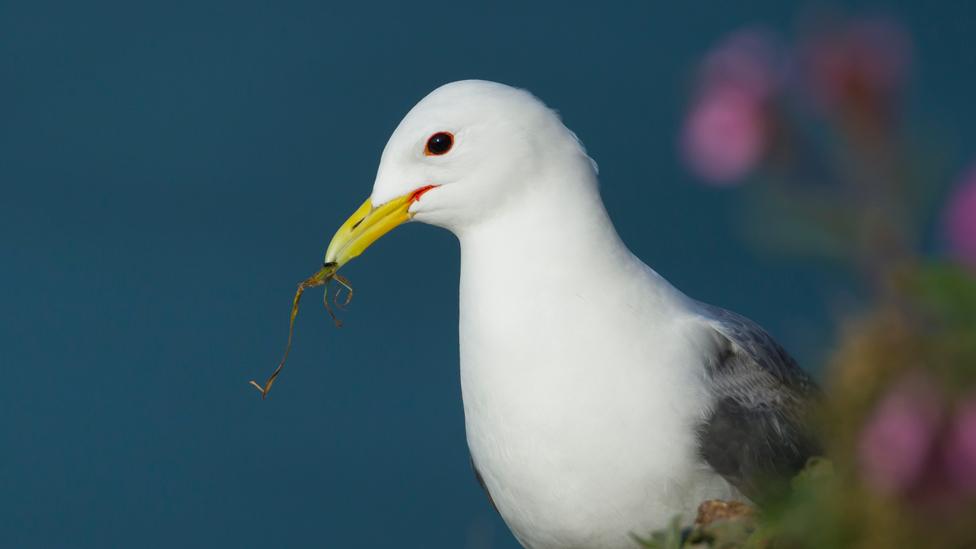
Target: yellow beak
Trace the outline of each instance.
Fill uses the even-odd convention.
[[[434,186],[426,186],[391,200],[375,209],[368,198],[343,224],[334,235],[327,249],[324,260],[325,264],[334,263],[336,270],[357,257],[378,239],[396,227],[409,220],[413,215],[408,211],[411,204],[419,199],[421,195]]]

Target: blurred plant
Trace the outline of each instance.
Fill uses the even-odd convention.
[[[965,495],[972,496],[976,495],[976,395],[972,395],[967,402],[961,405],[950,431],[946,445],[944,457],[944,465],[950,481],[955,488]]]
[[[709,184],[729,186],[757,179],[751,209],[744,217],[745,226],[757,241],[778,251],[821,255],[855,265],[880,291],[889,289],[884,280],[903,265],[916,245],[919,225],[913,206],[931,189],[902,137],[902,99],[912,63],[912,47],[907,32],[891,20],[869,19],[820,26],[800,39],[797,46],[788,50],[772,33],[753,29],[736,32],[707,55],[697,75],[696,90],[681,136],[682,154],[691,170]]]
[[[976,547],[976,374],[976,165],[959,181],[942,210],[949,254],[942,258],[923,249],[921,236],[934,209],[929,202],[943,187],[907,136],[905,99],[909,91],[914,55],[909,32],[889,18],[835,20],[804,33],[793,48],[784,47],[773,34],[752,29],[734,33],[703,58],[680,143],[688,168],[710,185],[741,185],[747,200],[746,226],[759,243],[777,251],[829,258],[849,268],[867,291],[857,313],[840,321],[836,347],[824,370],[826,399],[821,420],[829,461],[817,460],[795,479],[791,493],[769,505],[745,527],[727,528],[699,522],[687,529],[675,527],[642,541],[646,547],[787,547],[791,548],[876,547]]]
[[[897,113],[899,100],[909,76],[912,59],[912,44],[905,29],[893,21],[886,19],[866,19],[821,29],[806,38],[801,46],[801,60],[803,73],[809,80],[808,85],[825,115],[833,117],[838,115],[847,120],[870,127],[885,126]]]
[[[780,90],[784,76],[781,64],[777,58],[777,51],[768,35],[760,31],[749,30],[736,33],[710,54],[703,64],[700,76],[701,83],[696,103],[688,117],[683,136],[683,152],[690,167],[705,180],[719,185],[732,184],[756,167],[769,147],[773,121],[768,115],[770,101]]]
[[[915,373],[899,381],[883,398],[869,418],[862,431],[858,447],[861,474],[867,483],[879,491],[890,494],[908,493],[924,477],[943,414],[941,398],[935,385],[920,373]]]
[[[953,255],[961,261],[976,269],[976,165],[970,169],[967,176],[963,178],[949,200],[946,215],[946,230],[952,249]]]
[[[920,372],[912,372],[894,384],[873,411],[862,430],[858,446],[860,473],[866,484],[881,494],[911,499],[917,505],[955,504],[976,494],[976,393],[959,404],[955,415],[946,410],[946,399],[931,378]]]

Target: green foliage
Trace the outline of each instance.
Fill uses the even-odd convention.
[[[931,359],[925,366],[941,378],[946,388],[966,390],[976,385],[976,276],[961,266],[948,263],[924,264],[908,273],[903,282],[903,291],[917,311],[919,320],[918,329],[923,336],[926,355]]]
[[[684,546],[681,517],[675,517],[671,522],[668,528],[660,531],[653,532],[649,538],[643,538],[633,535],[640,547],[647,549],[679,549]]]
[[[917,303],[925,307],[948,327],[954,327],[970,329],[976,327],[976,279],[969,270],[959,265],[951,263],[932,263],[923,265],[909,273],[903,285],[905,293],[915,299]]]

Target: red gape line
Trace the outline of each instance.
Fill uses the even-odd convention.
[[[436,187],[436,185],[428,185],[417,189],[413,193],[410,198],[409,202],[415,202],[419,200],[423,194]]]

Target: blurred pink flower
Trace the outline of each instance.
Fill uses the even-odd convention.
[[[887,107],[890,101],[907,79],[912,61],[912,44],[908,33],[901,25],[890,19],[879,18],[856,21],[838,28],[822,32],[811,37],[803,48],[805,63],[815,95],[828,109],[840,106],[874,110]]]
[[[880,491],[891,493],[905,493],[923,478],[939,430],[942,411],[938,391],[921,375],[912,375],[901,380],[881,401],[863,429],[858,450],[862,474],[871,485]]]
[[[683,155],[690,168],[700,177],[711,183],[722,185],[734,184],[756,166],[766,149],[768,124],[767,116],[769,101],[781,88],[784,72],[783,63],[771,35],[757,30],[743,30],[731,35],[706,55],[700,69],[696,99],[685,121],[681,143]]]
[[[690,168],[699,176],[712,183],[723,185],[733,184],[752,169],[760,159],[766,146],[766,131],[762,104],[752,96],[738,89],[730,87],[714,89],[700,99],[686,120],[682,138],[683,155]]]
[[[769,98],[781,89],[785,76],[785,63],[781,48],[771,34],[762,30],[749,29],[735,32],[707,54],[702,64],[700,78],[700,88],[706,96],[709,91],[718,88],[735,87],[758,100],[764,100]]]
[[[976,494],[976,395],[962,405],[956,414],[953,425],[949,433],[944,452],[945,465],[948,478],[956,489],[967,494]]]
[[[949,199],[945,216],[945,224],[947,234],[953,255],[966,264],[976,268],[976,167],[973,167],[962,180]]]

